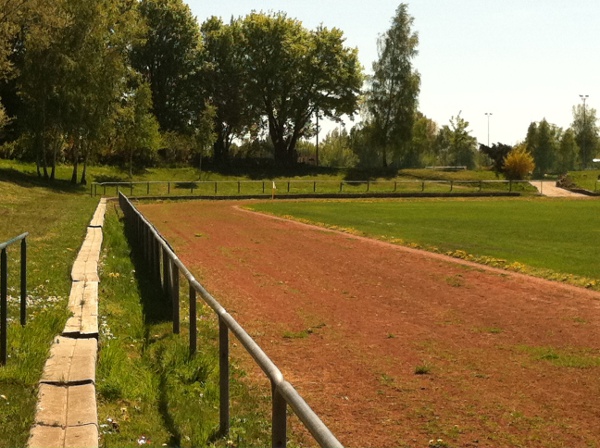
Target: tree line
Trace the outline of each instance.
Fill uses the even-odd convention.
[[[501,173],[510,148],[500,144],[479,148],[460,112],[441,127],[419,111],[420,76],[413,64],[419,40],[406,4],[399,4],[389,28],[378,39],[378,59],[373,62],[372,75],[366,76],[359,62],[357,49],[346,46],[342,30],[320,26],[311,31],[284,13],[255,12],[226,22],[215,16],[200,24],[181,0],[0,0],[0,156],[36,161],[38,175],[52,180],[57,163],[73,164],[72,182],[86,183],[86,167],[91,163],[119,164],[132,173],[135,169],[160,163],[172,165],[196,164],[201,170],[203,159],[224,167],[239,159],[266,158],[286,167],[301,162],[337,167],[396,168],[436,165],[493,166]],[[573,127],[564,132],[543,120],[530,126],[522,153],[533,157],[538,173],[588,166],[599,148],[595,110],[575,107]],[[341,126],[328,134],[319,147],[314,143],[321,119],[341,123],[343,118],[358,115],[362,118],[349,132]]]

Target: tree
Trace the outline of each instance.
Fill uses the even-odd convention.
[[[497,176],[504,172],[504,163],[507,156],[513,149],[512,146],[500,143],[496,143],[489,147],[485,145],[481,144],[479,148],[480,152],[488,156],[492,162],[492,168],[496,175]]]
[[[535,174],[538,176],[543,176],[554,169],[555,156],[561,129],[551,124],[545,118],[536,125],[532,123],[529,127],[526,142],[526,148],[534,158],[535,166]]]
[[[581,157],[581,164],[583,168],[589,167],[593,158],[596,154],[600,143],[598,122],[596,109],[586,107],[582,105],[573,106],[573,122],[571,126],[575,134],[575,138],[580,150]]]
[[[566,173],[570,170],[574,170],[579,164],[579,149],[573,129],[569,128],[563,134],[557,149],[556,158],[556,170],[560,173]]]
[[[352,168],[357,164],[358,158],[351,149],[350,136],[345,128],[341,129],[342,130],[336,128],[329,132],[322,143],[319,157],[319,161],[321,166],[340,168]]]
[[[442,165],[459,166],[465,166],[469,169],[475,168],[475,153],[477,146],[477,140],[471,135],[468,129],[469,123],[461,117],[459,112],[458,116],[453,116],[450,120],[450,126],[444,125],[438,134],[436,144],[439,160]]]
[[[30,135],[35,149],[39,175],[53,180],[57,160],[71,160],[73,164],[72,183],[78,182],[78,164],[83,163],[80,183],[86,183],[86,168],[93,151],[107,141],[116,104],[121,98],[129,74],[128,53],[136,32],[138,22],[134,3],[128,0],[92,0],[85,2],[74,0],[39,1],[30,10],[29,21],[22,34],[22,62],[20,67],[19,87],[24,109],[22,127]],[[52,170],[48,174],[48,164]]]
[[[228,25],[224,25],[220,18],[212,17],[202,24],[201,31],[203,42],[203,79],[206,95],[215,109],[214,114],[214,131],[216,135],[214,143],[214,162],[219,165],[227,164],[229,158],[231,145],[235,137],[241,136],[252,124],[259,121],[258,113],[247,98],[246,85],[246,73],[244,69],[244,60],[243,45],[239,21],[233,21]]]
[[[369,80],[370,88],[367,95],[367,103],[370,116],[374,126],[377,130],[378,139],[377,143],[380,149],[382,165],[386,167],[390,161],[387,153],[402,166],[408,166],[415,160],[410,151],[410,143],[416,114],[417,100],[420,88],[420,74],[413,69],[412,60],[417,56],[418,34],[412,31],[413,19],[408,13],[408,6],[404,3],[399,6],[393,19],[391,28],[379,38],[378,45],[379,59],[373,63],[373,75]]]
[[[512,180],[523,180],[533,172],[535,168],[534,161],[532,155],[528,152],[526,144],[522,143],[513,148],[506,157],[503,164],[506,178]]]
[[[320,27],[313,31],[306,30],[298,20],[289,19],[282,13],[268,15],[260,13],[252,13],[240,21],[245,59],[244,68],[247,72],[249,100],[265,118],[274,148],[276,161],[288,165],[297,162],[296,145],[302,137],[310,137],[314,131],[311,124],[316,111],[333,120],[340,120],[344,114],[353,115],[357,109],[359,92],[362,84],[362,74],[356,49],[345,48],[343,34],[340,30]]]
[[[161,143],[161,139],[158,122],[151,111],[152,99],[151,89],[146,82],[137,83],[134,79],[131,84],[130,89],[124,97],[117,111],[114,128],[113,145],[120,149],[123,155],[123,162],[128,168],[130,177],[133,177],[134,165],[138,167],[146,166],[151,163]]]
[[[413,126],[412,138],[411,142],[412,152],[416,158],[411,166],[416,166],[423,165],[423,162],[428,165],[435,165],[435,144],[438,131],[438,127],[435,122],[424,115],[420,112],[417,112],[416,119]]]
[[[182,0],[142,0],[139,5],[140,13],[147,25],[145,40],[133,48],[132,57],[132,64],[145,78],[152,90],[152,109],[160,125],[162,131],[172,131],[189,134],[192,126],[204,105],[202,89],[200,83],[201,61],[201,40],[199,26],[190,9]]]

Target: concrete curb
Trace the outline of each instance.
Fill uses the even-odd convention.
[[[58,447],[81,448],[97,448],[99,435],[95,383],[96,379],[95,375],[98,346],[98,265],[101,249],[106,200],[101,199],[88,228],[87,234],[71,271],[72,283],[68,306],[72,314],[65,326],[63,333],[54,339],[40,382],[35,423],[31,430],[28,444],[28,448],[54,448]]]

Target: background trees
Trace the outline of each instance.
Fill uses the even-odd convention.
[[[267,158],[281,165],[316,163],[315,148],[311,141],[317,131],[315,116],[335,122],[361,109],[362,121],[347,131],[340,128],[330,132],[320,146],[321,165],[392,169],[430,165],[490,166],[500,175],[511,146],[496,144],[478,149],[465,118],[458,114],[442,127],[417,110],[421,76],[413,66],[419,40],[406,4],[399,5],[388,29],[378,40],[378,56],[366,86],[356,50],[346,46],[342,30],[321,27],[311,30],[282,13],[254,13],[225,22],[213,16],[200,26],[183,0],[0,0],[0,143],[12,142],[0,150],[0,154],[37,160],[39,175],[52,179],[57,162],[73,164],[72,181],[86,182],[85,168],[90,160],[120,164],[130,169],[156,163],[193,164],[200,168],[203,158],[220,167],[243,157]],[[564,131],[545,120],[531,124],[524,143],[536,163],[536,176],[590,166],[600,147],[596,110],[580,105],[574,107],[572,127]]]

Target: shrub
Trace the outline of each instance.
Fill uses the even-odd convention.
[[[509,153],[504,160],[504,173],[506,178],[512,180],[522,180],[533,172],[535,165],[532,155],[527,150],[525,144],[519,144],[511,151]]]

